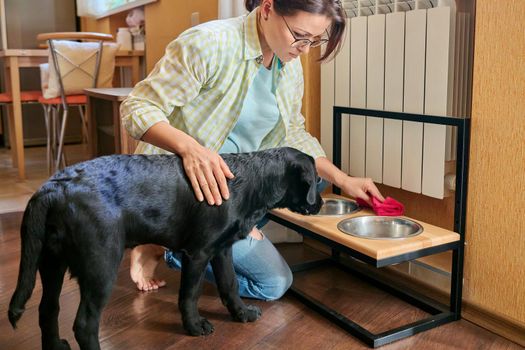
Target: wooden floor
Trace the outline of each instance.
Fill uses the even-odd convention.
[[[215,332],[207,337],[192,337],[185,335],[181,325],[180,314],[177,307],[177,301],[180,273],[161,265],[158,273],[168,281],[168,286],[155,292],[143,293],[136,291],[128,276],[129,259],[127,254],[120,268],[118,279],[101,321],[100,338],[103,349],[264,349],[368,349],[365,345],[304,306],[289,294],[276,302],[247,301],[262,307],[263,317],[255,323],[243,324],[232,322],[226,310],[221,304],[214,287],[206,282],[199,305],[202,315],[208,318],[215,326]],[[326,267],[310,272],[296,275],[294,283],[330,305],[337,305],[342,313],[373,332],[378,332],[425,317],[425,313],[334,268]],[[16,284],[20,252],[19,229],[22,213],[0,214],[0,350],[40,349],[40,333],[37,313],[41,290],[39,280],[16,331],[11,329],[6,317],[9,300]],[[466,321],[461,320],[385,346],[380,349],[522,349],[521,347]],[[78,349],[71,329],[79,300],[79,295],[76,282],[66,278],[61,298],[60,328],[62,337],[67,339],[74,349]],[[291,264],[319,254],[300,244],[285,244],[278,247]]]
[[[0,214],[19,211],[23,211],[30,197],[42,184],[48,178],[46,156],[46,147],[25,147],[26,180],[21,181],[18,177],[18,171],[16,167],[13,167],[11,154],[8,149],[0,147]],[[88,159],[87,154],[87,144],[73,144],[65,146],[65,154],[69,164],[71,164]]]

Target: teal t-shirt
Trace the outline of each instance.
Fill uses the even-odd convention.
[[[264,138],[275,126],[279,120],[280,114],[277,103],[274,88],[274,69],[281,69],[277,58],[272,61],[272,68],[268,69],[262,65],[257,72],[244,100],[239,119],[218,153],[231,153],[250,152],[258,150]]]

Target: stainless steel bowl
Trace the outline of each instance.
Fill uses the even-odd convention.
[[[361,209],[356,202],[350,200],[333,198],[325,198],[322,206],[320,212],[315,215],[324,216],[337,216],[351,214]]]
[[[382,216],[363,216],[353,218],[345,219],[338,223],[337,228],[344,233],[361,238],[374,239],[402,239],[416,236],[423,232],[423,227],[419,224],[411,220],[403,218]]]

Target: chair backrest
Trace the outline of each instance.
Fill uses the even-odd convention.
[[[37,40],[46,40],[50,51],[49,58],[50,67],[48,89],[44,91],[44,98],[62,97],[62,103],[65,104],[65,96],[72,94],[81,94],[84,88],[97,87],[110,87],[113,75],[115,54],[118,48],[118,44],[103,44],[107,41],[111,41],[113,37],[108,34],[84,32],[59,32],[55,33],[44,33],[37,36]],[[101,74],[101,66],[103,66],[104,74]]]
[[[37,41],[60,40],[86,40],[107,41],[112,41],[114,37],[110,34],[91,32],[53,32],[51,33],[41,33],[37,35]]]

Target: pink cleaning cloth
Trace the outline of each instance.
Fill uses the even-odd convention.
[[[372,207],[365,201],[359,198],[356,199],[358,205],[364,208],[369,208],[371,207],[374,212],[378,215],[383,216],[399,216],[403,215],[404,211],[404,205],[401,203],[390,197],[387,197],[384,202],[378,201],[380,200],[372,196],[371,196],[372,200]]]

